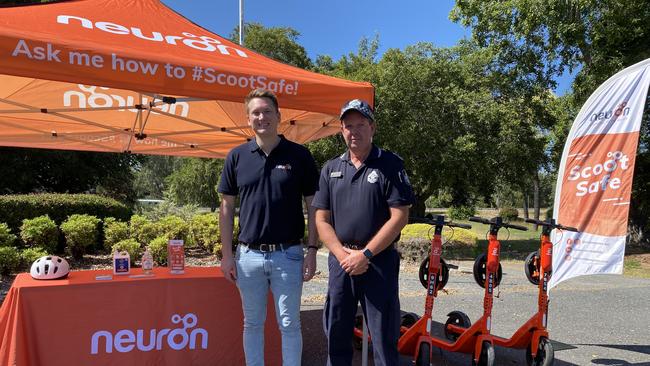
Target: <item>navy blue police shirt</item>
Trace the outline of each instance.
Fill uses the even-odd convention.
[[[414,202],[412,189],[401,160],[397,155],[373,145],[369,155],[361,166],[357,169],[350,160],[348,152],[327,162],[322,169],[319,184],[319,189],[312,202],[312,206],[320,209],[329,210],[331,223],[339,240],[343,243],[357,245],[366,245],[390,218],[390,207],[408,206]]]
[[[298,243],[303,237],[305,227],[302,202],[302,196],[312,196],[318,190],[318,170],[311,154],[305,147],[281,137],[280,143],[267,156],[254,139],[231,150],[227,155],[218,189],[219,193],[235,196],[240,195],[239,228],[240,226],[239,241],[250,244]]]

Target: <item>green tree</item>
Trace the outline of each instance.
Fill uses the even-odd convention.
[[[311,68],[312,63],[307,54],[306,50],[297,41],[300,34],[297,30],[289,27],[265,27],[261,24],[257,23],[246,23],[244,27],[244,46],[254,51],[271,58],[300,68],[307,69]],[[238,42],[239,36],[239,27],[237,26],[230,35],[230,39],[234,42]]]
[[[134,190],[139,198],[146,198],[163,199],[164,193],[168,187],[165,181],[168,176],[172,174],[174,170],[179,168],[182,163],[182,158],[170,156],[155,156],[143,156],[139,164],[134,167]]]
[[[583,101],[600,83],[623,67],[640,61],[650,56],[647,45],[650,34],[650,14],[648,1],[593,1],[573,0],[552,1],[530,0],[464,0],[457,3],[451,14],[452,19],[472,28],[473,37],[482,45],[494,47],[498,52],[495,62],[504,73],[509,70],[517,73],[519,81],[536,77],[544,85],[551,83],[554,76],[560,75],[565,69],[580,69],[574,88]]]
[[[217,190],[217,186],[223,165],[223,161],[216,159],[184,158],[181,166],[170,175],[166,179],[169,195],[177,205],[197,204],[197,205],[210,207],[211,211],[215,211],[219,203]]]
[[[494,76],[487,70],[491,57],[489,51],[480,49],[470,42],[463,42],[454,48],[437,48],[429,44],[420,44],[401,50],[389,50],[378,63],[376,85],[378,119],[380,123],[378,139],[385,146],[400,153],[404,159],[418,200],[413,210],[418,214],[422,212],[425,200],[441,188],[450,192],[452,206],[473,206],[481,197],[490,197],[494,191],[496,179],[515,168],[528,174],[535,173],[544,154],[544,142],[529,109],[521,107],[521,100],[502,96],[495,92]],[[520,179],[521,173],[508,176],[509,180]]]
[[[357,53],[352,53],[335,62],[327,57],[318,57],[315,68],[320,71],[351,79],[372,81],[376,88],[376,115],[379,126],[376,140],[378,144],[400,154],[403,158],[418,201],[413,209],[415,214],[423,214],[426,199],[441,190],[449,192],[452,206],[473,206],[478,199],[492,196],[496,178],[512,168],[533,176],[543,161],[545,141],[540,125],[535,117],[543,104],[541,96],[534,99],[535,103],[522,103],[522,97],[511,97],[500,90],[502,77],[490,70],[493,57],[490,49],[481,49],[471,42],[462,42],[454,48],[440,48],[424,43],[408,47],[404,51],[393,49],[388,51],[377,62],[378,37],[372,40],[362,39]],[[313,145],[318,151],[335,149],[339,143],[335,137],[318,145]],[[507,177],[511,180],[523,181],[520,174],[512,174]]]
[[[619,70],[650,57],[650,50],[647,46],[650,40],[650,1],[594,1],[572,0],[554,1],[528,0],[463,0],[457,2],[451,14],[452,19],[472,28],[473,36],[481,45],[495,49],[494,65],[502,74],[511,76],[519,84],[535,79],[540,85],[553,86],[552,78],[567,70],[579,70],[573,84],[573,95],[563,103],[573,101],[572,116],[596,88]],[[650,216],[650,191],[642,174],[650,170],[650,161],[648,149],[648,113],[645,114],[636,164],[636,178],[633,184],[631,208],[632,224],[644,229]],[[553,129],[553,162],[558,165],[561,151],[571,124],[568,119],[563,119]]]
[[[116,153],[83,152],[54,150],[15,148],[0,148],[0,166],[11,167],[13,171],[21,174],[6,174],[0,176],[0,193],[7,194],[42,192],[74,193],[97,192],[128,203],[133,202],[136,195],[131,185],[134,179],[132,168],[139,163],[140,157],[135,155]]]

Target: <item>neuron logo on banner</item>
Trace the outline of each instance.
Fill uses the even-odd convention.
[[[208,343],[208,334],[207,330],[200,328],[191,329],[197,325],[197,315],[189,313],[182,317],[175,313],[171,318],[172,323],[177,324],[182,323],[182,328],[171,329],[167,328],[158,330],[154,329],[148,330],[148,337],[143,329],[132,330],[126,329],[119,330],[114,334],[108,331],[102,330],[95,332],[91,338],[91,354],[98,354],[100,351],[100,342],[103,341],[105,353],[112,353],[114,348],[117,352],[124,353],[131,352],[136,348],[141,351],[147,352],[154,350],[161,350],[168,347],[174,350],[195,349],[199,340],[201,349],[207,349]]]
[[[129,111],[136,114],[139,110],[135,108],[129,108],[135,106],[135,98],[129,94],[125,99],[123,96],[115,94],[107,94],[99,92],[111,90],[106,87],[100,87],[98,91],[96,86],[86,86],[82,84],[76,84],[81,91],[71,90],[66,91],[63,96],[63,105],[66,107],[91,108],[102,108],[125,107],[117,111]],[[188,117],[190,107],[187,102],[178,102],[171,104],[164,104],[151,107],[151,113],[158,115],[157,110],[174,115],[178,115],[182,117]],[[150,105],[149,101],[147,97],[142,97],[142,104],[146,106]],[[160,99],[154,101],[160,102]]]

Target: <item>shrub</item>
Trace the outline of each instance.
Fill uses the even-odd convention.
[[[129,230],[128,223],[118,221],[114,218],[110,217],[105,219],[104,220],[104,247],[108,250],[112,250],[112,247],[119,242],[124,240],[129,239]]]
[[[180,206],[175,205],[170,199],[166,198],[164,201],[152,207],[137,207],[137,213],[143,215],[153,221],[157,221],[167,216],[177,216],[182,218],[187,221],[188,221],[198,213],[198,205],[191,204]]]
[[[446,227],[443,231],[443,255],[449,258],[473,258],[479,254],[480,250],[478,246],[478,236],[473,231],[459,228],[454,228],[453,231]]]
[[[476,211],[475,207],[471,206],[453,206],[448,209],[448,214],[451,219],[456,220],[467,220],[470,216],[474,216]]]
[[[212,248],[212,253],[216,255],[219,260],[220,260],[223,258],[222,249],[222,244],[220,243],[215,243],[213,247]]]
[[[16,239],[16,235],[11,234],[11,230],[7,224],[5,223],[0,223],[0,247],[12,247]]]
[[[431,246],[431,242],[424,238],[418,238],[415,237],[411,238],[402,238],[397,246],[402,258],[406,261],[420,263],[427,256],[430,251]]]
[[[218,217],[214,214],[204,214],[200,215],[197,215],[193,217],[190,223],[190,237],[192,242],[209,250],[213,248],[220,240],[220,235]]]
[[[453,199],[452,195],[450,190],[444,189],[440,189],[437,193],[429,197],[425,202],[426,208],[435,208],[446,207],[450,206]]]
[[[433,233],[433,226],[426,224],[408,224],[402,229],[401,234],[400,240],[420,239],[429,240]]]
[[[90,247],[97,242],[99,235],[98,225],[101,221],[97,218],[89,215],[78,215],[76,214],[71,216],[61,224],[61,229],[65,236],[67,248],[72,256],[76,259],[81,259],[86,250],[87,247]]]
[[[518,219],[518,214],[519,214],[517,209],[513,207],[504,207],[499,210],[499,216],[505,221],[514,221]]]
[[[38,248],[28,248],[20,252],[21,267],[29,270],[34,261],[37,259],[50,254],[42,249]]]
[[[553,213],[554,209],[552,205],[551,207],[548,208],[545,213],[545,219],[548,219],[553,217]]]
[[[154,260],[157,264],[162,266],[167,264],[167,258],[168,254],[167,249],[168,240],[167,237],[161,236],[151,241],[148,246],[149,250],[151,253]]]
[[[130,217],[131,211],[127,206],[113,199],[97,195],[87,194],[47,194],[4,195],[0,195],[0,222],[6,222],[16,233],[23,219],[29,219],[40,216],[47,215],[59,225],[70,216],[74,214],[89,214],[100,218],[111,217],[126,220]]]
[[[136,260],[140,259],[141,255],[141,244],[134,239],[130,238],[128,239],[122,240],[113,245],[111,249],[112,252],[121,252],[125,251],[128,252],[132,263],[135,263]]]
[[[445,245],[455,245],[475,246],[477,245],[478,237],[473,231],[467,229],[457,228],[453,228],[453,230],[449,228],[445,228],[443,231],[443,241],[446,240]]]
[[[162,218],[157,224],[159,229],[159,236],[165,236],[168,240],[176,239],[183,240],[186,246],[190,246],[193,244],[188,242],[189,232],[189,225],[181,218],[177,216],[170,215]]]
[[[43,215],[32,219],[24,219],[20,228],[20,234],[21,238],[25,244],[31,247],[40,248],[49,253],[53,253],[56,249],[59,233],[56,223],[47,215]]]
[[[0,274],[6,275],[10,274],[14,272],[19,268],[20,262],[20,257],[19,253],[17,249],[13,247],[0,247]]]
[[[135,239],[143,245],[149,243],[157,237],[160,236],[160,230],[157,224],[151,221],[145,217],[141,215],[132,215],[130,222],[130,229],[131,237]]]
[[[433,236],[433,231],[429,234],[430,225],[422,224],[410,224],[403,229],[398,248],[403,258],[408,261],[419,262],[429,254],[431,246],[431,242],[430,235]],[[458,228],[451,229],[445,226],[442,233],[443,249],[443,258],[473,258],[478,251],[478,236],[473,232],[469,230]]]

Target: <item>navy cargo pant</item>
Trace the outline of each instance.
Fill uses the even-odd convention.
[[[328,340],[328,365],[335,366],[347,366],[351,365],[353,353],[352,338],[358,302],[360,302],[364,313],[372,341],[374,358],[374,365],[393,366],[398,365],[399,359],[397,344],[399,338],[400,320],[400,310],[398,286],[399,260],[399,253],[392,246],[377,254],[371,259],[368,271],[361,275],[350,276],[341,267],[335,256],[331,252],[328,259],[329,275],[328,294],[323,314],[324,327]]]

